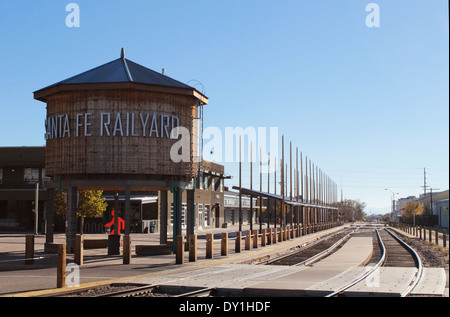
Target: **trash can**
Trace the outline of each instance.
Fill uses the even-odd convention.
[[[156,224],[152,223],[150,225],[150,233],[155,233],[155,225]]]
[[[119,235],[109,235],[108,238],[108,255],[120,255],[120,240],[121,236]]]

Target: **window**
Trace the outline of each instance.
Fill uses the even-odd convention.
[[[187,208],[186,204],[182,204],[181,219],[182,228],[185,228],[186,226],[186,218]],[[174,221],[174,206],[172,202],[171,205],[171,216],[170,223],[173,227]]]
[[[203,177],[203,188],[204,190],[208,190],[208,177],[209,176],[205,175]]]
[[[207,227],[211,226],[210,225],[210,205],[205,205],[204,220],[204,225]]]
[[[39,168],[25,168],[24,171],[24,181],[30,183],[37,183],[39,180]]]
[[[199,189],[203,189],[203,177],[202,173],[200,173],[198,185],[199,187]]]
[[[198,204],[198,224],[197,222],[198,227],[203,227],[203,204]]]
[[[0,184],[4,183],[3,182],[3,170],[4,169],[0,168]]]

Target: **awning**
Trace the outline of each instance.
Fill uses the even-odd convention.
[[[259,196],[271,199],[282,201],[283,197],[280,195],[273,194],[259,191],[245,188],[241,188],[237,186],[233,186],[232,188],[241,192],[241,194],[251,196]],[[293,199],[291,201],[290,197],[285,197],[284,200],[286,204],[293,206],[299,206],[317,208],[327,209],[338,210],[338,208],[329,206],[328,205],[316,204],[311,202],[305,201],[297,201]]]

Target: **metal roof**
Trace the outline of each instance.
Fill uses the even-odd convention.
[[[240,190],[243,195],[261,196],[264,197],[281,201],[283,198],[283,196],[259,191],[251,189],[245,188],[240,188],[237,186],[233,186],[233,189]],[[285,196],[284,200],[286,204],[294,206],[301,206],[306,207],[317,208],[330,209],[337,210],[338,208],[326,205],[316,204],[312,202],[306,201],[297,201],[293,199],[291,201],[290,197]]]
[[[47,92],[52,90],[51,88],[67,85],[68,88],[70,85],[103,84],[113,83],[126,84],[132,83],[135,84],[142,84],[193,91],[207,99],[205,96],[192,87],[174,79],[145,67],[125,58],[123,50],[122,51],[121,57],[117,59],[79,74],[46,87],[38,90],[34,92],[36,99],[44,101],[42,97]],[[95,85],[91,88],[95,89]]]
[[[176,80],[145,67],[138,64],[125,58],[120,58],[74,76],[46,87],[47,88],[61,84],[76,84],[99,83],[131,82],[155,85],[183,88],[193,89],[193,88]]]

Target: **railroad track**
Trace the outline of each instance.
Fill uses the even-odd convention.
[[[349,239],[350,235],[356,232],[358,228],[354,230],[347,230],[335,233],[329,236],[324,239],[320,239],[307,245],[301,247],[295,251],[272,258],[259,262],[258,265],[283,265],[292,266],[309,265],[329,255]]]
[[[370,269],[339,289],[325,296],[326,297],[335,297],[343,294],[348,289],[368,278],[377,271],[380,267],[416,267],[417,271],[412,278],[409,283],[400,294],[401,298],[408,296],[420,280],[422,274],[423,268],[420,257],[414,250],[391,231],[387,229],[381,230],[376,230],[379,245],[381,250],[381,255],[379,261]]]
[[[352,235],[371,235],[375,232],[379,247],[377,262],[372,267],[349,283],[324,297],[329,297],[342,296],[346,290],[368,278],[381,267],[415,267],[417,270],[407,287],[401,293],[402,297],[408,296],[417,284],[421,277],[422,273],[422,266],[420,258],[414,250],[407,245],[392,232],[386,229],[370,231],[357,228],[335,234],[325,239],[321,239],[309,245],[304,246],[292,253],[287,254],[261,262],[260,264],[283,265],[289,266],[308,265],[317,261],[332,253],[348,239]],[[95,290],[90,297],[141,297],[148,296],[201,297],[206,297],[213,296],[218,287],[223,286],[219,284],[212,287],[204,288],[176,295],[160,294],[164,292],[159,285],[129,285],[128,289],[121,289],[117,291],[106,292],[95,295]],[[63,294],[57,296],[68,296],[68,294]],[[263,274],[265,273],[256,273],[253,275]],[[78,290],[79,293],[86,290]],[[249,276],[242,279],[249,279]],[[228,284],[228,282],[221,284]]]

